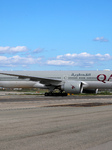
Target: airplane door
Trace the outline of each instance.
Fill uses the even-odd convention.
[[[63,80],[68,80],[68,76],[64,75],[66,76],[63,76]]]

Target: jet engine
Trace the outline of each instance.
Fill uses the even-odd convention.
[[[98,93],[98,89],[83,89],[83,93],[90,94],[97,94]]]
[[[78,81],[67,81],[61,86],[61,90],[66,91],[64,92],[74,94],[78,93],[82,93],[83,89],[83,87],[82,82]]]

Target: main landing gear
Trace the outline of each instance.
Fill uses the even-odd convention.
[[[56,93],[51,92],[47,92],[43,95],[48,96],[67,96],[67,93],[60,93],[62,92]]]

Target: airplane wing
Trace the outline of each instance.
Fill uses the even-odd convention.
[[[31,81],[40,81],[40,83],[47,85],[61,85],[59,84],[63,81],[62,80],[49,78],[40,77],[27,75],[23,75],[10,73],[6,73],[0,72],[0,74],[12,76],[16,76],[20,79],[26,79],[27,78]]]

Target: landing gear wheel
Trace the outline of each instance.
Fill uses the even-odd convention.
[[[43,95],[48,96],[67,96],[67,93],[54,93],[48,92],[47,94],[47,92]]]

